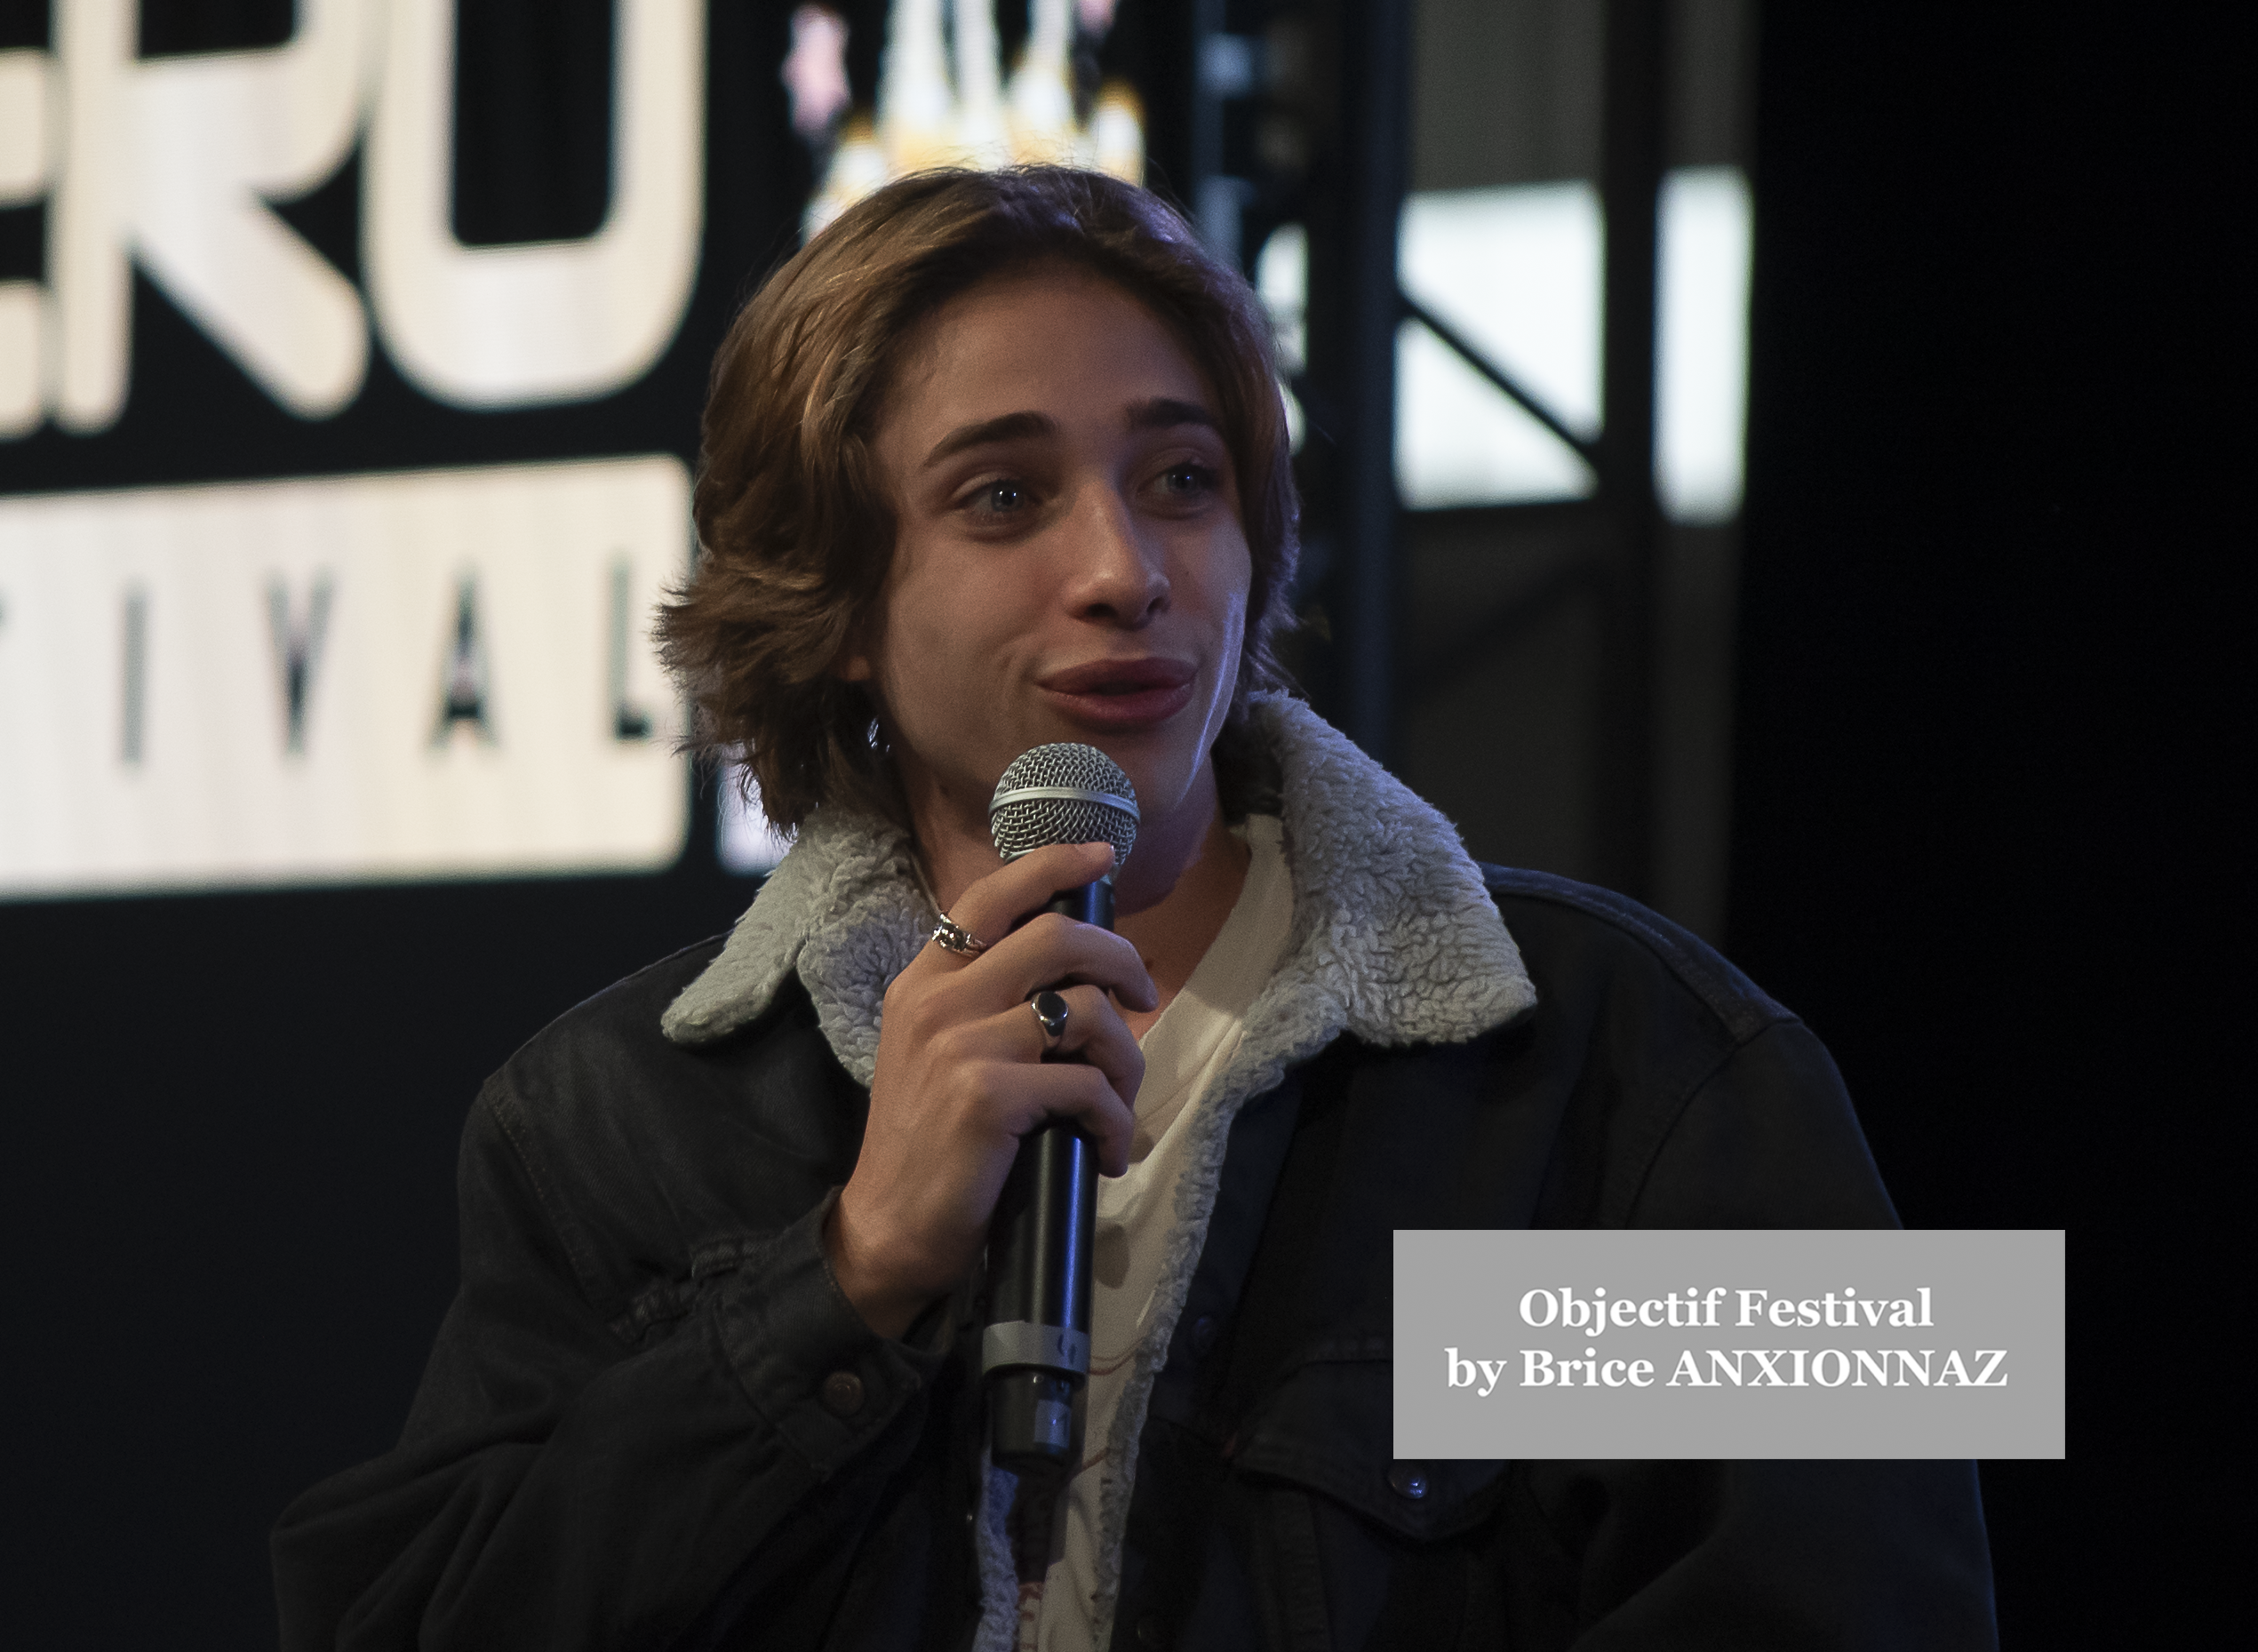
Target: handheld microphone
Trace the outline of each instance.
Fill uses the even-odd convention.
[[[988,1251],[989,1312],[982,1345],[982,1368],[988,1392],[992,1461],[1016,1472],[1072,1470],[1078,1448],[1073,1428],[1073,1400],[1088,1373],[1097,1177],[1096,1146],[1088,1134],[1065,1120],[1053,1120],[1024,1138],[993,1217]],[[998,783],[990,805],[991,837],[1006,861],[1049,844],[1108,842],[1118,866],[1133,847],[1139,818],[1132,784],[1118,765],[1094,746],[1060,742],[1032,748],[1012,762]],[[1045,909],[1110,930],[1114,915],[1112,875],[1058,894]]]

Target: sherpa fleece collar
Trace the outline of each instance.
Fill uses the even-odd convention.
[[[1480,875],[1449,823],[1298,700],[1270,694],[1254,700],[1255,725],[1279,759],[1284,844],[1292,876],[1295,914],[1285,961],[1249,1013],[1237,1067],[1252,1060],[1275,1076],[1345,1032],[1379,1046],[1462,1041],[1504,1024],[1535,1003],[1534,988]],[[884,990],[928,940],[937,915],[916,874],[907,835],[882,821],[821,810],[810,822],[714,961],[667,1008],[661,1025],[670,1041],[695,1047],[724,1039],[762,1015],[795,970],[814,1002],[821,1029],[847,1072],[867,1086],[874,1070]]]

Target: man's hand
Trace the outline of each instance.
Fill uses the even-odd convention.
[[[898,1337],[929,1304],[951,1291],[974,1264],[1021,1138],[1052,1116],[1072,1119],[1095,1139],[1105,1174],[1126,1170],[1144,1058],[1111,996],[1138,1010],[1155,1008],[1158,995],[1132,943],[1105,930],[1046,913],[1013,930],[1061,890],[1089,883],[1112,869],[1107,844],[1049,847],[1026,854],[969,887],[948,915],[988,947],[969,960],[930,943],[887,991],[866,1129],[858,1161],[826,1227],[826,1252],[843,1292],[880,1335]],[[1036,992],[1059,984],[1071,1012],[1061,1041],[1053,1047],[1026,1002]],[[1046,1055],[1072,1053],[1077,1061],[1045,1061]]]

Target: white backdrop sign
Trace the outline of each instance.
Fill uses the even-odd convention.
[[[663,868],[682,850],[689,799],[675,709],[648,634],[654,603],[688,565],[689,476],[678,458],[657,457],[0,499],[0,896],[568,870]]]

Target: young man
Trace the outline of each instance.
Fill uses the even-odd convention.
[[[1472,864],[1448,825],[1283,692],[1269,654],[1294,559],[1294,494],[1265,324],[1250,292],[1152,197],[1099,176],[1040,171],[909,179],[853,208],[775,276],[736,323],[716,364],[696,509],[705,557],[665,629],[712,746],[743,753],[795,847],[734,931],[632,977],[539,1035],[481,1093],[463,1147],[463,1281],[399,1449],[301,1498],[275,1540],[285,1644],[459,1647],[1988,1646],[1989,1568],[1970,1468],[1941,1464],[1399,1464],[1391,1460],[1390,1235],[1397,1227],[1860,1225],[1895,1221],[1836,1073],[1812,1036],[1699,943],[1604,892]],[[1054,1113],[1085,1125],[1104,1158],[1085,1457],[1063,1488],[1021,1484],[986,1464],[977,1370],[981,1241],[1020,1137]],[[1031,913],[1112,865],[1105,846],[1057,846],[1000,866],[985,820],[995,778],[1024,749],[1057,739],[1099,746],[1135,783],[1143,820],[1117,881],[1118,934]],[[1065,1024],[1030,1014],[1029,995],[1064,980]]]

